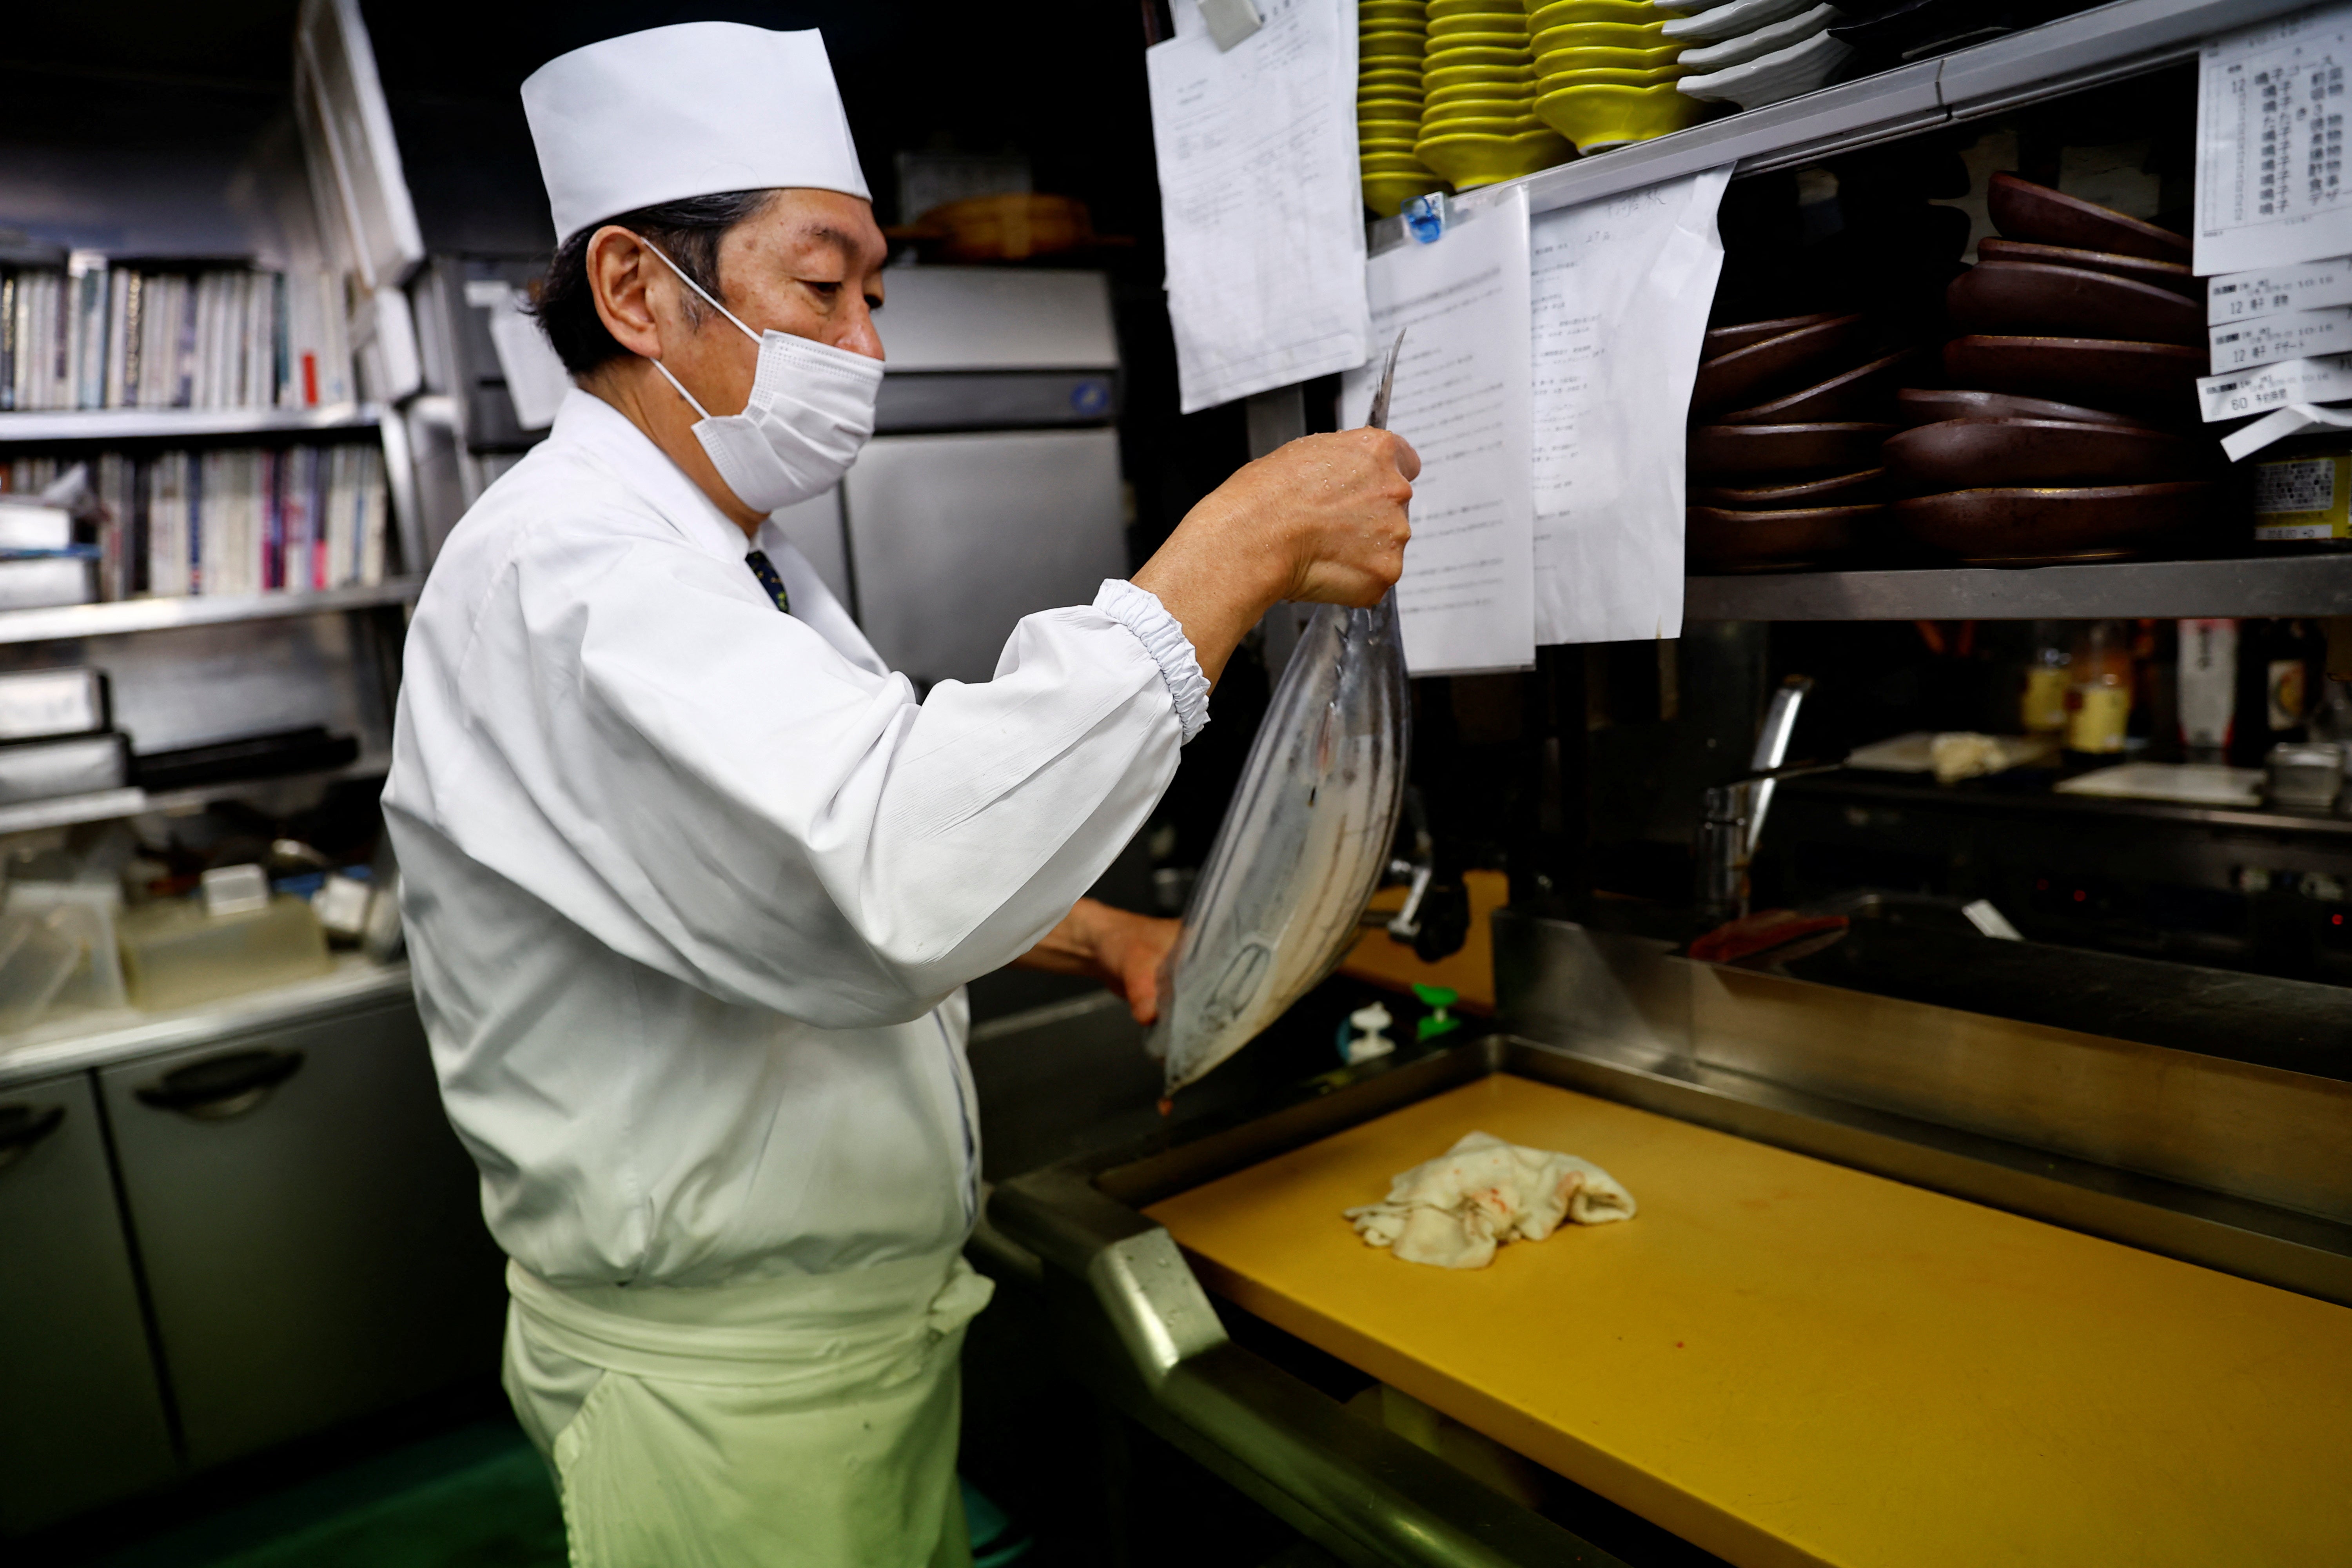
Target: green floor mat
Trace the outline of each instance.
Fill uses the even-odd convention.
[[[95,1560],[90,1568],[562,1568],[567,1560],[560,1508],[544,1464],[512,1422],[477,1423],[376,1454],[156,1534]]]
[[[566,1554],[562,1518],[545,1468],[536,1453],[524,1448],[247,1551],[216,1560],[215,1568],[564,1568]]]

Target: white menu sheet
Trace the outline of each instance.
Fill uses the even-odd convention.
[[[1732,170],[1726,167],[1536,216],[1531,224],[1535,641],[1545,644],[1678,637],[1684,605],[1686,417],[1704,333],[1724,257],[1716,216]]]
[[[1355,8],[1340,0],[1257,0],[1265,26],[1227,51],[1219,50],[1194,0],[1175,0],[1177,36],[1148,49],[1146,58],[1167,257],[1166,288],[1178,358],[1181,406],[1187,413],[1361,364],[1366,350],[1365,247],[1354,109]]]
[[[1412,507],[1412,533],[1397,593],[1407,666],[1414,676],[1528,668],[1534,660],[1530,465],[1530,327],[1528,206],[1523,187],[1474,216],[1455,219],[1433,243],[1407,242],[1371,258],[1368,270],[1373,336],[1380,352],[1341,381],[1341,425],[1350,428],[1364,424],[1389,345],[1401,327],[1406,333],[1391,396],[1389,427],[1412,444],[1423,464]]]
[[[2200,50],[2194,271],[2202,276],[2282,266],[2352,254],[2352,172],[2345,168],[2348,67],[2352,67],[2352,5],[2338,5],[2212,38]]]

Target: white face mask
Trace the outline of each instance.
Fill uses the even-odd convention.
[[[754,384],[743,413],[713,417],[657,359],[652,362],[700,416],[693,431],[726,485],[746,507],[768,513],[823,493],[839,480],[873,432],[877,393],[885,371],[881,361],[776,331],[754,334],[657,248],[640,237],[684,282],[760,346]]]

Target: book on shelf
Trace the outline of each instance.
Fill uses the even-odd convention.
[[[72,514],[68,510],[31,500],[0,497],[0,556],[68,552],[76,544]]]
[[[0,559],[0,611],[70,605],[89,602],[93,595],[90,562],[71,555],[44,555]]]
[[[0,410],[310,408],[350,403],[355,395],[341,279],[326,270],[279,271],[236,264],[110,259],[101,252],[76,249],[62,267],[0,268]]]
[[[6,523],[12,510],[46,510],[68,521],[72,533],[62,547],[83,558],[93,578],[91,590],[66,602],[183,595],[236,595],[375,585],[387,574],[388,495],[381,449],[368,443],[167,451],[143,456],[108,452],[89,462],[88,505],[77,500],[75,513],[30,505],[71,471],[71,460],[43,457],[0,460],[0,556],[8,552]],[[61,573],[40,576],[41,593],[60,592]]]

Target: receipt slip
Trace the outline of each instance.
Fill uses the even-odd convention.
[[[2318,357],[2295,359],[2200,379],[2197,386],[2204,421],[2209,423],[2273,411],[2294,404],[2317,404],[2352,399],[2352,353]]]
[[[2216,376],[2288,360],[2329,356],[2352,352],[2352,306],[2289,311],[2209,328],[2211,364]]]
[[[2209,324],[2218,327],[2226,323],[2295,311],[2336,307],[2352,307],[2352,257],[2340,257],[2290,267],[2261,268],[2210,278],[2208,284]]]

